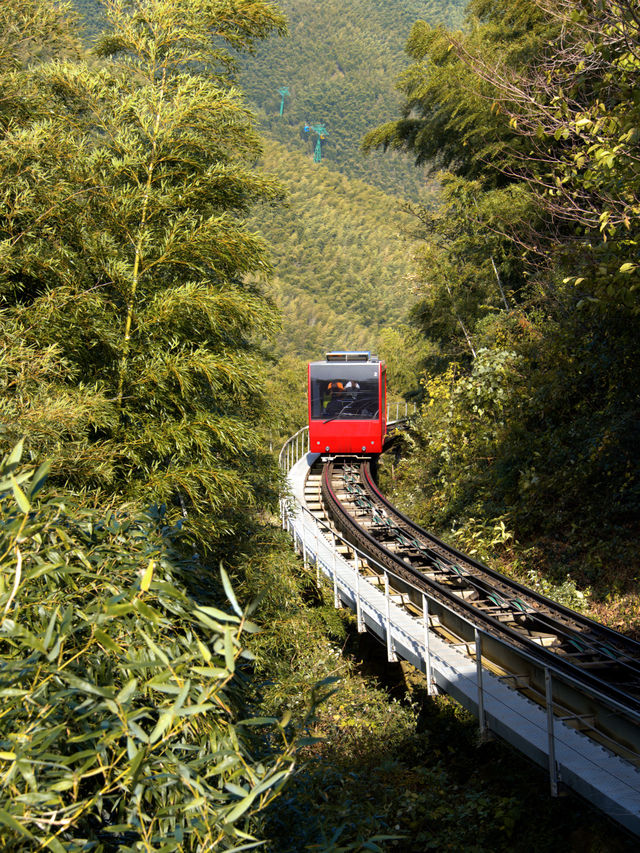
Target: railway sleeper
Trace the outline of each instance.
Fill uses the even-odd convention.
[[[362,499],[362,492],[355,488],[346,502],[366,511],[359,514],[370,535],[409,565],[427,563],[425,567],[415,566],[427,578],[445,586],[459,599],[473,601],[478,610],[532,642],[555,653],[567,662],[585,670],[595,669],[594,677],[599,678],[599,671],[607,669],[610,676],[627,655],[613,644],[602,650],[602,660],[592,659],[594,650],[574,643],[574,649],[567,648],[566,632],[562,626],[574,630],[575,623],[564,613],[556,613],[537,604],[534,611],[530,597],[518,598],[522,593],[497,585],[492,590],[484,588],[489,582],[479,569],[474,568],[456,555],[443,553],[437,543],[426,545],[403,527],[405,522],[392,516],[385,519],[385,510]],[[455,625],[448,627],[431,617],[429,626],[447,642],[463,650],[475,660],[476,644],[467,636],[459,638]],[[554,702],[553,714],[567,724],[583,730],[590,728],[594,721],[590,719],[586,708],[562,708]],[[504,680],[544,707],[545,697],[537,676],[535,687],[518,673],[506,673]],[[420,618],[422,609],[418,598],[413,600],[396,590],[390,590],[390,598]],[[384,577],[371,573],[366,580],[381,589],[385,584]],[[403,574],[402,570],[393,567],[391,558],[378,557],[393,571]],[[493,663],[482,654],[482,663],[490,669],[501,667]],[[364,548],[366,538],[347,533]],[[629,678],[623,683],[621,670],[619,680],[625,691],[629,692]],[[560,633],[549,633],[556,628],[546,623],[554,619]],[[602,734],[599,738],[603,744],[608,735]],[[334,488],[342,486],[334,479]],[[471,588],[470,580],[477,588]],[[492,593],[489,601],[487,591]]]
[[[529,633],[528,639],[537,644],[545,648],[549,648],[558,644],[558,639],[557,635],[553,634],[533,635],[533,633]]]
[[[480,610],[495,619],[506,625],[517,625],[514,612],[508,608],[500,609],[495,608],[482,602],[478,602],[478,606]]]
[[[455,595],[460,598],[466,601],[473,601],[477,600],[478,596],[477,590],[470,588],[454,588],[450,587],[450,591]]]

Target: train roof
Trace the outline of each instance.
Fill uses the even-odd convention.
[[[370,363],[368,364],[380,363],[380,359],[368,351],[334,351],[326,353],[325,361],[321,361],[311,362],[311,364],[354,364],[361,363],[359,364]]]

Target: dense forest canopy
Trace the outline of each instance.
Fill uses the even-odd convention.
[[[634,0],[472,0],[465,16],[458,0],[283,0],[282,10],[267,0],[18,0],[0,5],[0,531],[0,691],[2,695],[0,842],[4,850],[247,850],[262,840],[271,851],[394,849],[554,850],[590,839],[593,850],[624,850],[626,842],[572,799],[549,803],[542,778],[497,743],[478,745],[474,725],[458,709],[404,680],[406,703],[391,698],[361,668],[361,638],[290,548],[274,519],[279,481],[270,447],[305,422],[305,361],[329,347],[377,349],[388,365],[391,394],[423,402],[398,457],[381,472],[413,516],[548,594],[638,632],[637,527],[639,505],[638,92],[640,26]]]
[[[413,62],[399,80],[405,100],[400,116],[369,133],[365,145],[408,152],[416,162],[442,169],[443,204],[437,211],[413,207],[423,233],[420,298],[412,314],[426,337],[437,344],[427,377],[428,406],[417,431],[421,449],[410,464],[415,509],[432,523],[463,528],[477,517],[516,528],[518,535],[546,532],[554,536],[575,525],[600,537],[632,534],[640,506],[638,458],[640,389],[638,366],[638,170],[636,86],[640,65],[637,49],[640,25],[632,2],[473,0],[463,33],[416,22],[407,46]],[[586,567],[585,579],[597,578],[597,566]]]

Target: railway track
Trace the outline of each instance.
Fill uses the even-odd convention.
[[[395,601],[413,615],[422,615],[422,591],[430,595],[431,628],[444,639],[473,658],[477,653],[472,625],[483,630],[482,664],[508,684],[542,706],[545,701],[545,687],[540,668],[528,664],[531,658],[567,676],[554,695],[556,716],[640,768],[640,736],[636,716],[640,709],[640,644],[540,595],[503,576],[444,543],[409,520],[384,498],[374,480],[368,459],[337,458],[323,465],[317,463],[308,476],[307,498],[315,513],[328,521],[347,540],[372,558],[363,569],[370,582],[381,585],[380,566],[390,570]]]

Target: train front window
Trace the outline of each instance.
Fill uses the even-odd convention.
[[[370,364],[354,365],[312,364],[311,369],[311,418],[317,420],[346,420],[350,419],[373,420],[379,418],[379,386],[380,364]]]

